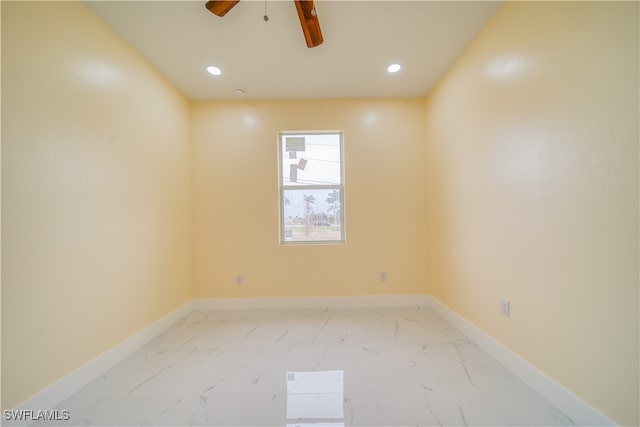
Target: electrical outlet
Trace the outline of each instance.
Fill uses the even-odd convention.
[[[510,317],[510,303],[508,300],[502,299],[500,301],[500,311],[502,315],[508,318]]]
[[[387,272],[380,272],[379,275],[379,280],[382,282],[386,282],[387,278]]]
[[[243,276],[241,275],[237,275],[235,279],[236,286],[237,285],[242,285],[243,283]]]

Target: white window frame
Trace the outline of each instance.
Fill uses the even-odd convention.
[[[344,135],[342,131],[328,131],[283,131],[278,133],[278,175],[279,197],[279,237],[281,245],[334,245],[345,244],[346,240],[345,235],[345,216],[344,191],[345,187],[344,158]],[[336,185],[283,185],[283,168],[282,161],[283,157],[282,148],[283,137],[295,135],[328,135],[326,134],[339,135],[340,165],[340,184]],[[338,189],[340,193],[340,215],[339,213],[341,239],[332,240],[285,240],[285,220],[284,205],[285,199],[284,194],[285,190],[333,190]]]

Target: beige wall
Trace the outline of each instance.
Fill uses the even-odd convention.
[[[195,247],[196,297],[263,297],[424,293],[426,273],[424,267],[425,252],[424,133],[424,100],[323,100],[317,101],[197,102],[193,107]],[[279,246],[277,139],[278,132],[287,130],[344,130],[346,245]],[[379,282],[379,271],[388,271],[387,283]],[[244,275],[244,284],[236,287],[234,280],[236,275]]]
[[[9,409],[192,298],[191,254],[189,102],[79,2],[2,3],[2,408]]]
[[[513,2],[504,5],[427,99],[428,268],[431,293],[618,423],[638,425],[638,254],[638,74],[638,3],[529,3]],[[500,317],[499,298],[511,300],[511,319]]]

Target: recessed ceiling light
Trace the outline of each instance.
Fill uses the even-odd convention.
[[[394,73],[398,72],[401,68],[401,65],[396,63],[392,64],[387,67],[387,71],[390,73]]]
[[[208,73],[212,74],[210,75],[218,76],[222,74],[222,70],[219,68],[215,66],[208,66],[206,69]]]

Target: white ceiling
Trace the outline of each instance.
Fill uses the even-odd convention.
[[[293,0],[267,0],[269,22],[263,20],[265,1],[243,0],[222,19],[205,9],[205,1],[87,1],[87,6],[120,35],[191,100],[236,99],[235,88],[242,88],[247,99],[418,97],[426,95],[430,88],[446,71],[499,7],[501,2],[473,1],[315,1],[324,40],[324,44],[311,49],[306,46]],[[213,77],[204,71],[207,65],[216,65],[224,70],[221,76]],[[402,63],[403,69],[393,76],[386,72],[386,66],[394,62]]]

